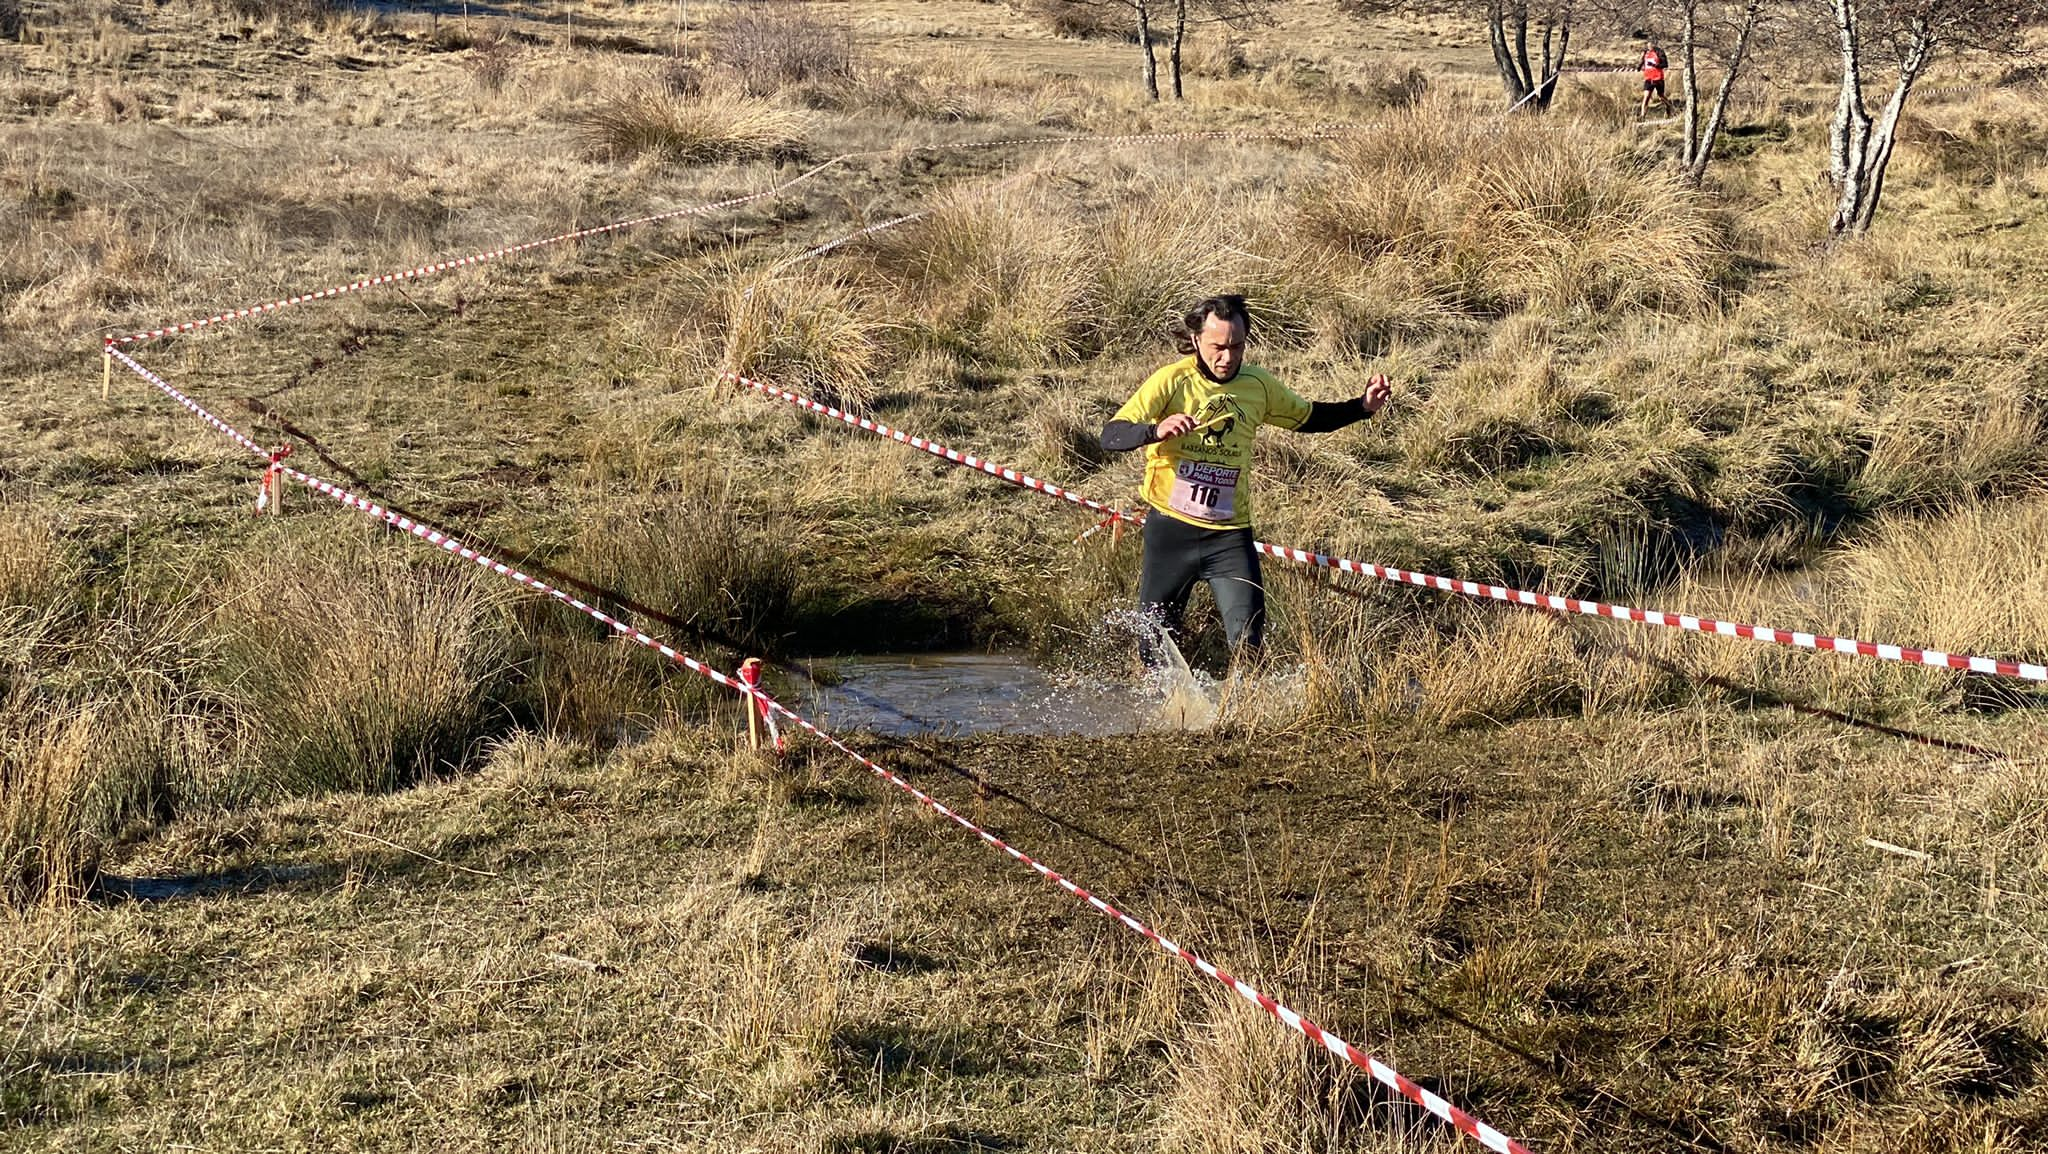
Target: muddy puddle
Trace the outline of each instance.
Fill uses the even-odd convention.
[[[1205,729],[1256,700],[1291,699],[1298,690],[1298,677],[1260,677],[1257,692],[1222,683],[1189,668],[1171,650],[1167,665],[1142,676],[1135,669],[1110,671],[1044,665],[1026,653],[934,653],[850,656],[817,663],[815,681],[785,678],[783,700],[831,730],[863,730],[892,736],[1008,734],[1066,736],[1109,736],[1170,729]]]
[[[842,657],[817,664],[817,683],[791,685],[787,702],[832,730],[862,730],[894,736],[1012,734],[1107,736],[1151,729],[1159,695],[1134,679],[1043,667],[1024,653],[924,653]]]

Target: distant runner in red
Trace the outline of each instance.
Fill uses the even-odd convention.
[[[1645,119],[1653,96],[1660,102],[1663,113],[1668,116],[1673,109],[1666,93],[1666,72],[1669,66],[1668,59],[1660,45],[1652,41],[1643,54],[1640,65],[1643,78],[1643,91],[1639,119]]]
[[[1177,632],[1195,583],[1208,582],[1234,654],[1260,650],[1265,616],[1264,592],[1252,529],[1251,472],[1254,435],[1263,424],[1308,434],[1335,431],[1373,416],[1391,397],[1386,376],[1373,375],[1361,396],[1346,401],[1312,402],[1301,398],[1265,369],[1244,360],[1252,322],[1243,296],[1221,295],[1202,301],[1184,318],[1183,348],[1190,354],[1155,371],[1106,424],[1099,439],[1106,450],[1121,452],[1147,447],[1142,494],[1149,508],[1144,523],[1139,609],[1169,631]],[[1148,664],[1154,663],[1153,647],[1141,637],[1141,650]]]

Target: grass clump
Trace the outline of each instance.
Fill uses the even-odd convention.
[[[1037,18],[1056,36],[1073,39],[1135,39],[1135,32],[1124,6],[1087,3],[1083,0],[1023,0],[1015,5]]]
[[[880,257],[895,279],[919,292],[921,320],[943,343],[958,343],[981,357],[1004,363],[1058,363],[1072,359],[1082,349],[1083,327],[1090,314],[1088,271],[1091,263],[1078,226],[1046,196],[1027,186],[1000,189],[959,189],[940,195],[922,221],[891,239]]]
[[[74,594],[81,569],[48,520],[26,510],[0,508],[0,906],[65,901],[80,896],[93,884],[109,842],[130,823],[167,812],[180,781],[192,775],[212,744],[220,712],[198,686],[210,656],[185,607],[125,598],[103,608]]]
[[[2048,657],[2048,596],[2042,549],[2048,546],[2048,505],[2035,498],[2024,501],[1970,502],[1926,521],[1898,515],[1879,520],[1848,549],[1809,568],[1771,576],[1698,577],[1664,594],[1665,606],[1716,617],[1891,644],[2037,663]],[[1635,643],[1643,652],[1680,662],[1696,681],[1716,680],[1755,695],[1801,701],[1865,715],[1903,717],[1967,709],[2000,710],[2036,701],[2034,691],[2016,682],[1892,662],[1669,635],[1663,632]]]
[[[1173,1050],[1175,1073],[1161,1125],[1161,1147],[1193,1154],[1256,1154],[1283,1151],[1324,1154],[1361,1149],[1356,1141],[1361,1097],[1355,1091],[1359,1076],[1351,1068],[1331,1062],[1326,1055],[1232,993],[1216,987],[1198,998],[1205,1015],[1186,1024]]]
[[[55,594],[58,586],[66,575],[61,543],[53,522],[22,508],[0,504],[0,608],[36,605]]]
[[[698,635],[754,653],[772,651],[786,626],[800,576],[799,562],[784,532],[746,517],[724,484],[703,483],[684,495],[662,494],[613,503],[582,524],[575,551],[581,571],[596,582],[660,612]]]
[[[214,788],[224,803],[333,792],[381,790],[419,780],[463,764],[494,724],[494,703],[506,699],[514,657],[501,585],[469,566],[408,564],[394,550],[317,545],[291,546],[244,560],[232,575],[221,615],[254,735],[248,763]]]
[[[881,309],[861,299],[850,284],[813,264],[779,272],[773,268],[735,275],[714,283],[702,308],[692,312],[691,326],[723,338],[722,367],[855,409],[864,408],[872,398],[883,367],[891,328]]]
[[[472,80],[480,91],[491,94],[500,93],[513,77],[521,50],[520,42],[510,36],[499,34],[479,39],[472,44],[465,62]]]
[[[690,95],[661,86],[650,85],[619,90],[580,117],[579,130],[585,152],[595,158],[617,161],[645,157],[664,163],[690,165],[789,156],[801,151],[806,135],[801,114],[742,94],[716,90]]]
[[[1412,467],[1458,470],[1488,476],[1516,468],[1564,445],[1571,436],[1573,413],[1581,406],[1582,390],[1564,379],[1555,360],[1554,350],[1544,343],[1501,340],[1492,357],[1467,361],[1447,378],[1434,384],[1418,420],[1403,439],[1403,448]]]
[[[132,819],[150,817],[167,799],[168,756],[178,718],[167,695],[140,691],[68,700],[17,690],[0,701],[0,905],[22,906],[40,901],[57,903],[81,897],[97,878],[108,844]]]
[[[1712,303],[1725,252],[1718,230],[1700,203],[1674,176],[1631,163],[1607,140],[1575,127],[1485,123],[1441,105],[1427,103],[1390,115],[1384,127],[1338,149],[1336,172],[1312,188],[1298,217],[1305,241],[1339,248],[1368,264],[1393,256],[1428,268],[1432,279],[1466,308],[1496,315],[1528,307],[1566,313],[1639,309],[1694,311]]]

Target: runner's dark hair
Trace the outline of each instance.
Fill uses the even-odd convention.
[[[1243,326],[1247,338],[1251,332],[1251,318],[1245,298],[1239,294],[1219,294],[1205,299],[1194,306],[1183,318],[1183,330],[1180,341],[1182,353],[1193,353],[1195,346],[1195,340],[1211,316],[1217,316]]]

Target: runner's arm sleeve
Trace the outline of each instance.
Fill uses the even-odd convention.
[[[1310,414],[1296,427],[1295,431],[1305,433],[1322,433],[1335,431],[1370,418],[1373,414],[1365,409],[1363,396],[1346,401],[1332,402],[1310,402]]]
[[[1152,443],[1155,424],[1113,419],[1106,423],[1100,435],[1100,442],[1105,451],[1122,452],[1133,450]]]
[[[1171,366],[1155,373],[1144,382],[1136,393],[1124,403],[1104,427],[1100,435],[1100,443],[1105,450],[1115,452],[1134,450],[1152,442],[1154,427],[1164,415],[1168,404]]]

